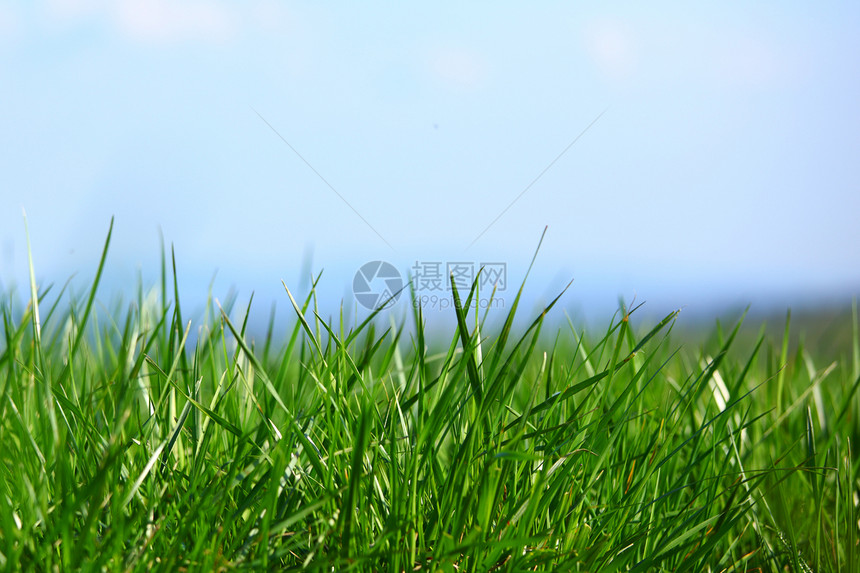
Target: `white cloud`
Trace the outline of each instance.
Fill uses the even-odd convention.
[[[188,40],[220,42],[230,39],[234,34],[234,23],[238,20],[228,7],[218,2],[206,2],[199,0],[176,2],[165,0],[48,0],[45,5],[45,15],[51,20],[68,26],[83,19],[103,18],[111,28],[132,41],[149,44],[160,44]]]
[[[634,40],[631,32],[619,22],[608,20],[594,23],[587,28],[585,32],[586,47],[592,59],[602,73],[615,79],[625,78],[631,74],[636,63],[634,48]]]
[[[294,32],[294,26],[297,15],[282,2],[278,2],[274,0],[261,0],[248,7],[250,12],[252,24],[257,28],[268,31],[276,31],[283,32],[287,31]]]
[[[741,87],[765,87],[779,82],[786,71],[776,50],[764,38],[747,35],[736,35],[731,41],[723,43],[715,57],[714,71],[718,80],[726,84]]]
[[[175,3],[164,0],[125,0],[116,4],[114,15],[121,30],[134,39],[143,41],[156,43],[186,40],[202,40],[221,41],[229,39],[232,34],[231,19],[226,8],[218,4],[206,2],[191,2]]]
[[[455,87],[472,89],[478,87],[483,81],[486,76],[486,64],[479,54],[463,49],[443,49],[438,51],[431,56],[431,70],[434,76],[447,84]]]
[[[687,85],[697,85],[713,89],[759,89],[777,86],[798,73],[803,65],[799,57],[791,57],[785,51],[783,42],[768,29],[761,26],[754,28],[733,22],[711,21],[674,22],[638,21],[622,21],[615,18],[591,21],[584,30],[584,42],[590,58],[598,70],[609,80],[661,86],[680,81]]]
[[[4,5],[0,5],[0,44],[4,43],[20,33],[22,26],[21,18],[17,12],[10,6]]]
[[[50,17],[57,20],[66,21],[99,13],[105,9],[109,4],[101,0],[47,0],[47,12]]]

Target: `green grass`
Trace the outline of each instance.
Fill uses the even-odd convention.
[[[564,316],[552,303],[523,328],[514,327],[519,294],[502,326],[490,330],[485,315],[457,311],[457,328],[443,345],[426,342],[427,320],[419,309],[380,332],[379,315],[357,325],[343,315],[330,322],[318,317],[314,290],[297,301],[285,290],[297,319],[283,341],[269,333],[256,341],[247,331],[248,310],[210,299],[202,320],[188,321],[179,303],[176,271],[163,259],[161,285],[147,292],[139,286],[131,302],[101,306],[96,295],[105,261],[104,254],[88,292],[81,298],[32,284],[27,304],[8,291],[0,304],[0,569],[32,571],[215,571],[236,569],[338,571],[858,571],[858,388],[860,381],[860,343],[855,322],[849,353],[833,363],[821,363],[802,346],[788,348],[789,320],[782,339],[761,335],[738,348],[742,323],[716,327],[706,343],[694,348],[671,336],[675,313],[654,324],[637,324],[635,309],[623,308],[599,331],[543,328],[547,316]],[[463,308],[477,295],[454,291]]]

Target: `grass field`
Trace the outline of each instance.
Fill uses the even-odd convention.
[[[485,315],[457,311],[457,327],[444,345],[426,342],[427,321],[419,307],[384,331],[378,315],[358,324],[343,316],[330,323],[317,315],[314,291],[296,301],[286,289],[283,298],[295,308],[294,327],[284,339],[246,334],[247,309],[211,300],[202,321],[188,321],[177,297],[176,270],[164,259],[160,285],[103,307],[96,293],[105,260],[103,255],[88,292],[71,298],[60,288],[31,286],[28,297],[4,292],[0,311],[0,569],[30,571],[222,571],[235,569],[337,571],[858,571],[858,463],[860,348],[855,308],[852,333],[835,361],[823,362],[802,344],[789,346],[790,321],[782,336],[739,337],[741,322],[715,326],[705,342],[695,347],[672,335],[676,312],[653,324],[639,324],[635,309],[623,308],[599,330],[545,328],[546,316],[564,316],[551,304],[522,328],[514,325],[519,295],[502,326],[484,331]],[[476,292],[453,292],[465,309]]]

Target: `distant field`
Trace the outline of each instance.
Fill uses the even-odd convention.
[[[104,256],[88,293],[71,302],[60,287],[31,285],[29,301],[3,292],[0,307],[0,569],[30,571],[224,571],[237,569],[335,571],[860,571],[858,472],[860,352],[856,309],[836,316],[838,334],[807,321],[770,323],[771,331],[738,321],[695,332],[679,332],[675,313],[652,323],[640,323],[635,309],[623,308],[600,329],[545,328],[554,304],[521,326],[517,296],[504,324],[484,332],[482,316],[454,310],[458,324],[443,343],[425,341],[427,321],[419,307],[389,328],[381,320],[325,322],[314,314],[315,292],[298,299],[284,290],[296,312],[293,329],[284,338],[245,336],[247,309],[211,300],[203,323],[190,323],[183,313],[169,259],[163,263],[161,283],[152,289],[130,288],[126,302],[100,304],[97,291]],[[474,293],[453,291],[464,309]]]

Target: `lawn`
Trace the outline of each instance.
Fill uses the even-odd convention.
[[[850,316],[854,329],[834,361],[790,341],[791,320],[776,337],[738,317],[694,343],[673,333],[679,314],[642,324],[635,309],[623,306],[599,328],[582,328],[564,320],[558,299],[530,317],[516,298],[495,327],[469,303],[479,294],[455,290],[457,328],[441,343],[424,338],[432,326],[420,307],[365,319],[320,317],[314,289],[300,297],[285,287],[284,302],[293,311],[287,336],[249,333],[247,307],[211,298],[202,316],[190,321],[179,302],[177,272],[169,254],[163,255],[160,284],[133,287],[124,300],[101,304],[98,290],[111,235],[87,291],[78,298],[62,287],[31,284],[28,293],[4,292],[0,308],[0,569],[31,571],[227,571],[231,570],[390,571],[858,571],[858,462],[860,354],[856,307]]]

